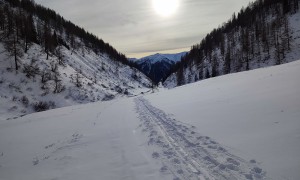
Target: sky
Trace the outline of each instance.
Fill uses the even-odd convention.
[[[167,16],[161,15],[154,7],[153,2],[158,0],[62,0],[35,0],[36,3],[41,4],[56,11],[66,19],[69,20],[97,36],[110,44],[128,57],[134,57],[139,58],[148,55],[158,53],[175,53],[189,50],[191,46],[200,42],[204,36],[212,30],[225,22],[231,17],[234,12],[239,12],[240,8],[248,6],[250,0],[166,0],[179,3],[176,10],[171,15]]]

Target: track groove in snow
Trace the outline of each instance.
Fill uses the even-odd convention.
[[[148,134],[148,145],[154,147],[154,151],[152,157],[161,161],[162,166],[160,170],[163,173],[172,173],[175,180],[184,179],[211,179],[231,179],[264,179],[266,174],[261,168],[259,168],[255,161],[248,162],[230,153],[222,146],[208,137],[200,135],[193,126],[184,124],[174,119],[167,115],[161,110],[154,107],[144,98],[140,97],[135,99],[136,107],[137,112],[142,123],[140,127],[144,133]]]

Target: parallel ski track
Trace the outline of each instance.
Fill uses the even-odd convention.
[[[159,146],[160,151],[153,154],[156,158],[161,160],[163,165],[168,169],[168,171],[174,175],[174,179],[201,180],[221,180],[256,179],[265,179],[265,172],[255,163],[248,162],[230,153],[218,143],[206,136],[202,136],[198,133],[193,130],[195,130],[193,126],[189,126],[173,119],[162,111],[152,106],[146,99],[140,97],[135,99],[136,108],[142,123],[143,131],[149,133],[149,139],[148,144],[150,145]]]

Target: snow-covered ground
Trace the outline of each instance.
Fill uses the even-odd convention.
[[[61,47],[61,51],[65,65],[58,65],[56,56],[51,55],[47,61],[46,55],[40,45],[33,44],[28,51],[20,60],[20,69],[17,73],[12,67],[14,67],[14,61],[12,57],[7,56],[7,52],[4,50],[2,41],[0,44],[0,116],[4,119],[11,119],[31,113],[35,112],[33,105],[39,102],[52,103],[55,105],[50,108],[56,108],[85,103],[100,101],[104,101],[123,96],[130,96],[144,91],[148,91],[148,87],[152,84],[147,77],[137,70],[129,67],[111,59],[105,54],[96,54],[88,48],[84,49],[84,54],[79,50],[69,50],[65,47]],[[23,66],[31,64],[39,68],[34,77],[27,77]],[[62,92],[54,93],[55,85],[53,67],[57,66],[57,73],[62,87]],[[43,72],[49,74],[50,78],[45,84],[41,83]],[[80,88],[75,84],[79,78]]]
[[[197,131],[204,135],[211,137],[221,144],[229,148],[230,151],[239,156],[248,159],[254,158],[267,173],[267,177],[275,179],[300,179],[300,125],[300,61],[298,61],[279,66],[254,70],[246,72],[228,75],[203,81],[156,94],[147,97],[153,105],[171,114],[183,123],[191,124],[197,127]]]
[[[169,90],[161,89],[159,93],[136,97],[62,108],[28,115],[16,119],[0,121],[0,180],[34,180],[129,179],[224,179],[300,179],[300,153],[300,80],[300,60],[284,65],[261,69],[214,78]]]

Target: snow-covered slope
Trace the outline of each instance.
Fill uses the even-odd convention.
[[[165,78],[166,78],[172,68],[176,63],[180,61],[182,57],[187,53],[185,52],[180,52],[182,53],[170,54],[159,54],[159,53],[138,59],[131,59],[131,61],[135,63],[138,69],[148,76],[150,78],[156,83],[160,82],[161,81]]]
[[[99,101],[105,101],[124,96],[131,96],[135,94],[146,90],[151,84],[151,80],[136,69],[128,66],[126,57],[121,54],[108,44],[68,21],[68,22],[54,12],[41,6],[37,5],[32,1],[22,1],[22,6],[15,5],[13,1],[4,1],[0,4],[1,24],[0,34],[0,110],[1,118],[8,119],[15,118],[35,111],[39,111],[83,103]],[[18,23],[23,19],[27,24]],[[12,25],[8,31],[10,20]],[[32,38],[29,43],[28,37]],[[32,32],[28,34],[29,28]]]
[[[255,158],[255,159],[267,173],[267,177],[274,179],[299,179],[300,158],[299,154],[300,150],[300,84],[300,60],[283,65],[260,69],[218,77],[187,85],[147,97],[153,105],[173,115],[176,119],[188,124],[196,126],[199,132],[214,139],[227,147],[233,152],[241,157]]]
[[[0,57],[1,61],[0,72],[0,100],[1,104],[0,109],[0,114],[6,114],[1,118],[11,118],[30,113],[35,111],[34,105],[40,102],[44,102],[50,105],[50,108],[60,107],[82,103],[92,102],[104,100],[110,100],[116,97],[131,95],[139,91],[144,91],[145,87],[150,87],[150,82],[147,77],[138,71],[115,61],[112,61],[106,54],[98,55],[86,49],[84,55],[76,50],[72,52],[65,48],[61,49],[65,64],[57,67],[57,72],[62,88],[62,92],[54,92],[55,88],[55,84],[53,80],[49,80],[45,85],[41,83],[43,71],[52,75],[54,74],[51,70],[53,66],[57,61],[57,57],[53,56],[46,60],[46,55],[38,44],[33,45],[26,54],[22,57],[21,62],[22,70],[17,73],[13,68],[13,61],[11,57],[7,57],[0,41]],[[39,72],[32,77],[27,77],[23,70],[23,65],[35,66],[39,68]]]
[[[299,141],[300,133],[300,85],[299,81],[300,71],[300,60],[288,64],[223,76],[176,88],[169,90],[161,89],[161,92],[145,96],[67,107],[29,115],[8,121],[0,120],[0,180],[36,180],[125,179],[218,179],[299,179],[300,155],[300,145]]]
[[[201,43],[193,46],[191,50],[185,57],[182,62],[174,72],[168,76],[164,83],[166,87],[171,88],[209,78],[228,74],[286,63],[300,59],[300,13],[298,5],[294,9],[293,5],[298,1],[293,2],[287,1],[257,1],[248,4],[249,6],[241,10],[235,18],[235,16],[219,28],[215,29],[204,38]],[[281,11],[287,6],[282,6],[286,2],[289,10],[285,13]],[[260,5],[265,3],[268,5]]]

